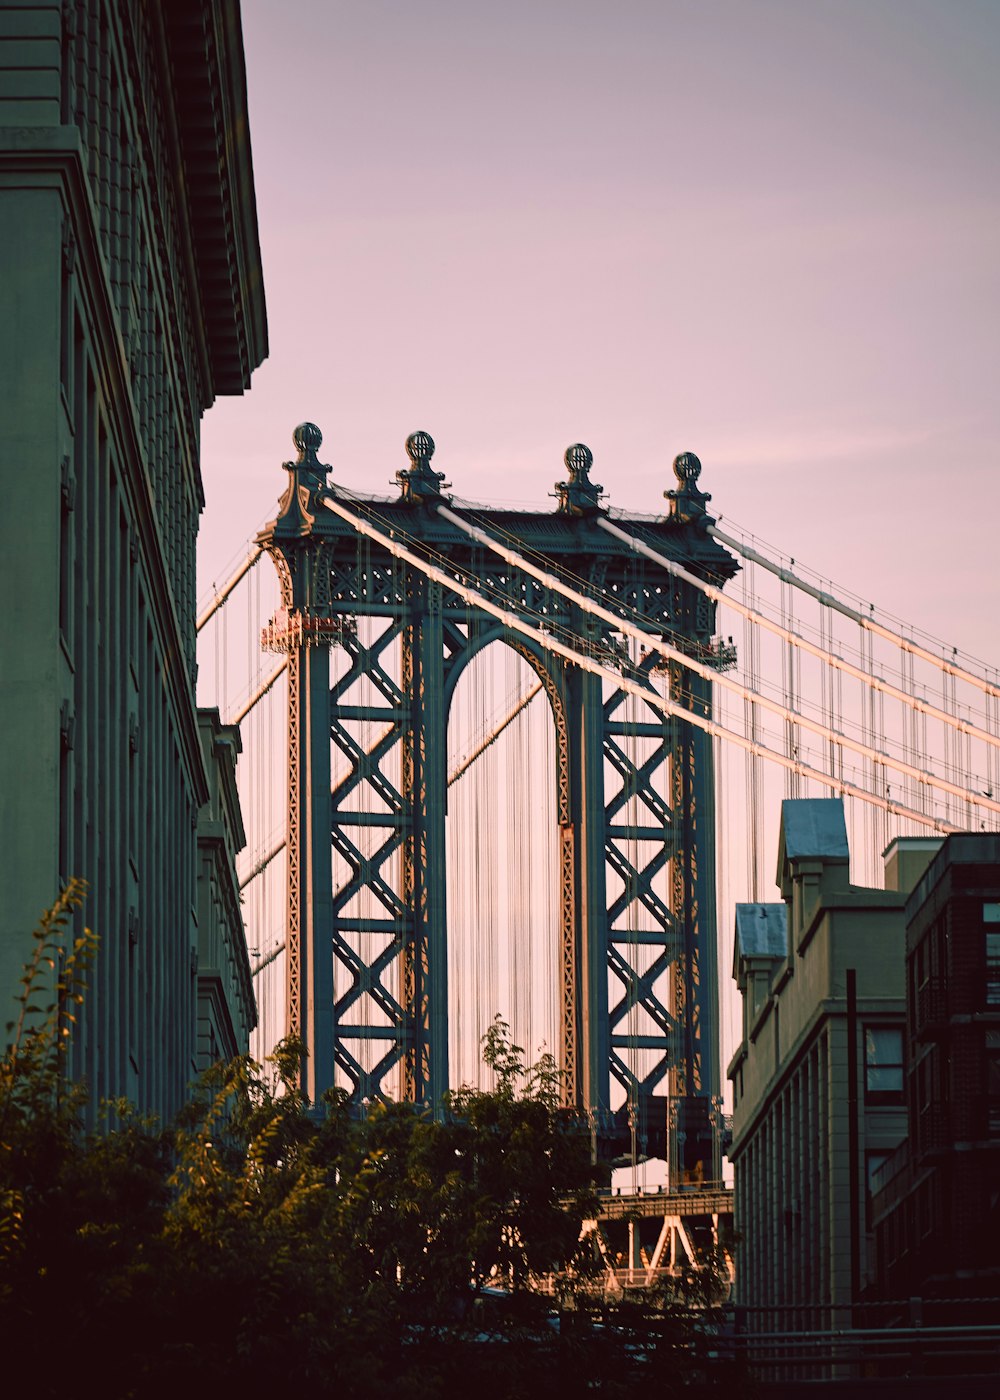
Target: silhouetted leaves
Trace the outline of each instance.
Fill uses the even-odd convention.
[[[664,1395],[695,1379],[690,1328],[655,1307],[648,1315],[564,1313],[559,1326],[551,1304],[528,1287],[537,1274],[566,1267],[577,1248],[582,1218],[592,1207],[589,1133],[579,1116],[560,1105],[558,1070],[549,1055],[529,1067],[499,1017],[484,1037],[484,1060],[497,1081],[492,1092],[463,1086],[432,1114],[406,1104],[377,1102],[356,1116],[344,1092],[333,1091],[317,1115],[298,1089],[303,1046],[288,1039],[261,1065],[244,1056],[203,1075],[177,1121],[166,1130],[115,1102],[102,1132],[82,1129],[83,1087],[66,1082],[67,1005],[83,994],[83,976],[96,944],[90,932],[68,944],[65,924],[84,893],[75,882],[41,923],[25,978],[12,1043],[0,1065],[0,1330],[6,1353],[32,1359],[32,1394],[63,1395],[93,1375],[107,1398],[219,1393],[271,1397],[308,1386],[309,1394],[413,1400],[461,1393],[517,1399],[585,1388],[622,1395],[628,1378],[655,1379]]]

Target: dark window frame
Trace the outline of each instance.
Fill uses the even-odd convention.
[[[869,1104],[895,1105],[904,1103],[905,1078],[904,1028],[900,1026],[874,1023],[863,1025],[865,1092],[865,1101]],[[877,1053],[875,1036],[893,1036],[898,1043],[898,1057],[889,1057],[884,1053]]]

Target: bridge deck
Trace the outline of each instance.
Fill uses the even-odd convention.
[[[685,1189],[668,1192],[646,1192],[635,1194],[612,1194],[603,1190],[599,1195],[598,1220],[605,1220],[641,1217],[731,1215],[733,1211],[733,1190],[718,1184],[702,1188]]]

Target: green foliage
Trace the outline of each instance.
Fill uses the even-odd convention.
[[[64,926],[83,901],[86,883],[74,879],[42,919],[33,934],[33,952],[21,979],[17,1020],[6,1024],[11,1039],[0,1065],[0,1262],[15,1261],[26,1247],[25,1233],[28,1204],[43,1201],[58,1190],[61,1168],[75,1150],[76,1117],[82,1102],[82,1087],[67,1085],[64,1071],[72,1030],[86,988],[85,975],[96,949],[96,939],[89,929],[68,946]],[[0,1302],[5,1296],[7,1281],[0,1276]]]
[[[516,1289],[525,1287],[534,1275],[561,1270],[575,1254],[583,1217],[593,1211],[594,1201],[589,1128],[577,1112],[559,1106],[560,1075],[550,1055],[543,1055],[535,1065],[525,1067],[522,1048],[512,1043],[508,1025],[497,1016],[483,1038],[483,1061],[496,1077],[496,1089],[490,1092],[464,1086],[448,1098],[456,1129],[456,1153],[464,1163],[475,1203],[468,1235],[477,1283],[493,1280]]]
[[[536,1274],[564,1268],[574,1256],[584,1215],[592,1207],[589,1133],[574,1113],[560,1105],[559,1073],[549,1055],[530,1067],[499,1017],[484,1035],[484,1060],[497,1082],[492,1092],[463,1086],[434,1114],[400,1103],[377,1103],[360,1119],[340,1090],[327,1095],[323,1115],[313,1112],[298,1087],[303,1045],[287,1040],[262,1065],[245,1056],[203,1074],[177,1121],[164,1130],[121,1103],[110,1105],[103,1132],[82,1130],[83,1087],[66,1082],[66,1052],[96,941],[88,931],[68,945],[65,924],[84,894],[75,881],[41,922],[0,1077],[0,1340],[33,1360],[33,1394],[60,1395],[92,1374],[110,1399],[222,1392],[271,1397],[294,1387],[345,1398],[389,1394],[404,1400],[458,1393],[523,1399],[572,1386],[617,1395],[627,1377],[662,1375],[665,1395],[691,1379],[689,1330],[660,1311],[650,1325],[572,1312],[555,1331],[549,1303],[528,1287]]]

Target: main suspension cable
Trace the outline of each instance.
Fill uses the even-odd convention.
[[[196,633],[200,633],[207,624],[223,605],[243,578],[254,566],[260,558],[263,552],[262,546],[255,545],[248,556],[230,578],[223,588],[215,593],[212,601],[197,619],[196,626]]]
[[[698,588],[710,599],[726,606],[732,610],[863,683],[940,722],[987,744],[1000,748],[1000,738],[959,717],[914,696],[832,652],[825,650],[755,609],[750,608],[719,588],[696,576],[675,561],[648,546],[644,542],[603,518],[596,521],[600,527],[674,576]],[[855,620],[863,615],[856,613]]]
[[[533,565],[486,532],[466,521],[442,504],[437,504],[437,514],[513,566],[519,568],[594,616],[714,684],[719,684],[745,699],[759,704],[784,720],[786,724],[797,724],[825,739],[833,738],[836,742],[870,760],[888,765],[903,774],[963,799],[969,797],[967,788],[855,739],[842,732],[831,731],[822,723],[716,672],[665,641],[657,634],[639,626],[573,589],[551,572]],[[635,546],[642,543],[607,522],[600,520],[615,536]],[[984,796],[978,804],[1000,814],[1000,801]],[[794,755],[788,755],[791,771],[796,772]],[[655,554],[643,548],[642,553]]]
[[[852,796],[938,830],[957,829],[932,817],[828,774],[723,727],[707,717],[673,702],[655,690],[619,673],[589,654],[579,651],[528,623],[509,607],[502,607],[425,560],[395,537],[350,510],[330,493],[319,497],[325,507],[377,542],[391,554],[407,562],[466,602],[499,620],[503,626],[519,633],[573,664],[611,682],[619,689],[633,693],[670,717],[683,721],[776,763],[839,793]],[[688,666],[691,659],[678,652],[677,659]],[[608,614],[615,625],[619,627],[624,619]],[[580,599],[590,609],[597,609],[589,600]]]
[[[929,650],[827,592],[817,588],[789,570],[710,524],[706,531],[722,544],[737,551],[741,556],[760,565],[786,583],[803,591],[826,607],[838,612],[864,629],[893,643],[905,652],[929,663],[948,674],[978,688],[986,694],[995,698],[1000,697],[1000,685],[993,684],[983,677]]]

